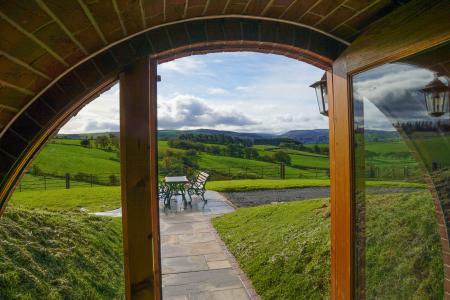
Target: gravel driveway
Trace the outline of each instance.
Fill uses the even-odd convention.
[[[329,187],[312,187],[308,188],[277,189],[265,190],[261,190],[242,192],[221,193],[237,207],[249,207],[272,203],[273,202],[281,202],[302,200],[306,199],[323,198],[329,197]],[[382,187],[371,187],[366,190],[370,193],[406,193],[419,191],[424,189],[412,188]]]

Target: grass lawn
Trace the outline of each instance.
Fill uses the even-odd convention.
[[[237,259],[241,267],[252,282],[258,294],[264,299],[321,299],[328,298],[329,293],[330,267],[330,228],[328,200],[310,200],[306,201],[276,204],[240,209],[232,213],[213,219],[214,226],[229,249]]]
[[[331,182],[327,179],[288,179],[282,180],[278,179],[274,180],[266,179],[245,179],[243,180],[235,180],[213,181],[208,182],[206,186],[208,189],[220,192],[225,192],[248,191],[253,190],[276,189],[294,188],[315,187],[328,187]],[[373,181],[367,181],[366,184],[369,187],[397,187],[426,188],[425,184],[406,182]]]
[[[330,273],[330,223],[329,200],[319,199],[274,204],[250,208],[242,208],[232,213],[223,215],[213,219],[213,224],[228,247],[263,299],[325,299],[329,297]],[[431,198],[427,192],[370,196],[367,201],[366,246],[366,277],[367,299],[443,299],[443,274],[440,241]]]
[[[276,189],[292,188],[313,187],[326,187],[330,185],[329,180],[325,179],[287,179],[283,180],[277,179],[273,180],[267,179],[245,179],[243,180],[210,181],[206,185],[206,189],[222,192],[249,191],[253,190]]]
[[[40,209],[23,209],[9,206],[0,221],[0,299],[123,299],[123,270],[121,220],[103,217],[92,216],[85,213],[65,212],[52,212]]]
[[[116,186],[109,187],[99,186],[94,187],[80,187],[68,189],[39,190],[35,190],[19,192],[16,190],[11,198],[10,203],[13,207],[40,208],[47,208],[55,210],[79,210],[81,208],[86,208],[91,212],[112,210],[120,207],[120,187]]]

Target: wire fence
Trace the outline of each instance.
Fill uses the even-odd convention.
[[[329,178],[329,171],[318,168],[295,168],[289,167],[282,163],[277,166],[256,166],[213,168],[215,169],[203,168],[201,170],[185,167],[182,170],[169,172],[160,172],[158,177],[187,175],[189,177],[193,177],[200,171],[207,171],[211,176],[211,180],[257,179],[279,179],[302,178],[317,178],[324,179]],[[60,174],[45,174],[41,172],[37,174],[27,173],[22,179],[17,188],[18,192],[29,190],[45,190],[63,188],[68,189],[76,187],[113,186],[120,186],[120,173],[106,173],[90,174],[81,172]]]
[[[416,166],[412,166],[408,165],[406,166],[366,166],[365,171],[365,178],[372,180],[392,180],[396,181],[400,180],[403,181],[418,182],[422,182],[424,179],[423,172]]]
[[[207,171],[211,176],[211,180],[261,179],[292,179],[296,178],[315,179],[329,179],[329,170],[321,168],[294,168],[281,164],[277,166],[257,166],[235,167],[227,167],[210,169],[204,168],[200,171]],[[67,173],[63,175],[53,174],[26,174],[16,188],[19,192],[29,190],[68,189],[76,187],[115,186],[120,186],[120,173],[105,173],[91,174],[80,172],[76,173]],[[366,179],[375,180],[410,181],[418,182],[423,181],[423,177],[417,169],[409,166],[391,166],[389,167],[366,167],[365,172]],[[165,172],[159,172],[159,177],[185,175],[192,178],[201,170],[186,167],[179,171]]]

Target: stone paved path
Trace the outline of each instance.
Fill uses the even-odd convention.
[[[163,296],[165,300],[192,299],[222,299],[226,300],[259,299],[247,278],[237,264],[234,258],[228,251],[209,221],[212,216],[233,211],[234,209],[222,195],[213,191],[207,191],[206,197],[209,202],[204,206],[200,199],[194,198],[192,208],[183,209],[181,199],[172,202],[172,209],[164,209],[162,203],[160,210],[161,246]],[[121,210],[98,213],[96,215],[121,216]]]

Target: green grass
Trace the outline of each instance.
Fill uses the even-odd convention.
[[[220,192],[226,192],[249,191],[254,190],[277,189],[295,188],[316,187],[328,187],[331,182],[327,179],[287,179],[283,180],[277,179],[273,180],[269,179],[245,179],[243,180],[235,180],[213,181],[207,183],[206,187],[208,189]],[[365,186],[372,187],[393,187],[416,188],[426,188],[425,184],[406,182],[373,181],[367,181]]]
[[[414,145],[417,149],[418,153],[425,163],[430,170],[432,167],[432,163],[435,162],[439,163],[443,165],[450,165],[450,157],[448,154],[448,150],[450,146],[450,136],[433,136],[427,137],[427,133],[416,133],[411,140]]]
[[[99,186],[95,187],[81,187],[68,189],[38,190],[25,191],[21,192],[15,191],[9,203],[15,207],[36,208],[45,208],[57,210],[78,210],[81,208],[86,208],[91,212],[112,210],[120,207],[120,187],[116,186],[112,187],[106,187]]]
[[[214,226],[229,249],[237,259],[241,267],[252,282],[258,294],[264,299],[327,299],[329,294],[330,266],[329,214],[327,200],[308,200],[310,201],[294,202],[261,206],[253,208],[240,209],[232,213],[213,219]]]
[[[325,299],[329,297],[330,273],[330,216],[328,200],[319,199],[290,202],[240,209],[213,219],[213,225],[246,274],[251,280],[257,292],[264,299]],[[366,213],[366,235],[367,239],[366,254],[366,277],[367,299],[443,299],[443,271],[439,236],[432,201],[428,192],[415,193],[395,194],[368,197]]]
[[[291,155],[291,162],[293,166],[296,166],[308,168],[312,168],[329,169],[329,160],[327,156],[319,154],[302,151],[289,149],[266,145],[255,145],[256,150],[257,148],[260,155],[265,155],[272,156],[276,151],[281,150]]]
[[[57,144],[74,145],[81,146],[81,139],[69,139],[63,138],[65,139],[53,139],[52,138],[51,143]],[[92,143],[94,142],[92,141],[91,141]],[[94,146],[93,144],[92,146]]]
[[[84,208],[92,212],[112,210],[120,207],[120,187],[116,186],[95,186],[93,187],[75,187],[70,189],[66,189],[32,190],[27,190],[20,192],[17,189],[13,194],[10,201],[10,205],[30,208],[47,208],[57,210],[77,210]],[[209,181],[206,186],[208,190],[212,190],[220,192],[229,192],[274,189],[299,188],[312,187],[327,187],[330,185],[329,180],[323,179],[293,179],[277,180],[263,179],[245,179],[241,180]],[[372,181],[365,184],[370,187],[401,187],[422,188],[427,187],[423,184],[400,182]]]
[[[280,167],[278,163],[273,163],[255,160],[251,160],[247,159],[224,156],[218,156],[201,153],[198,159],[198,164],[201,169],[212,170],[217,170],[227,175],[229,170],[231,169],[231,175],[239,173],[245,174],[245,168],[248,168],[247,175],[270,177],[279,177],[279,169]],[[326,178],[326,173],[322,170],[314,171],[316,170],[304,170],[286,166],[286,176],[292,178],[317,178]]]
[[[207,189],[222,192],[250,191],[253,190],[276,189],[294,188],[313,187],[328,187],[330,184],[329,180],[325,179],[288,179],[282,180],[278,179],[274,180],[266,179],[245,179],[243,180],[236,180],[214,181],[208,182],[206,186]]]
[[[52,212],[40,209],[23,209],[15,207],[8,207],[5,213],[0,219],[0,299],[123,299],[123,268],[121,228],[120,219],[116,219],[92,216],[84,213],[64,212]]]
[[[58,174],[63,175],[66,173],[75,174],[79,172],[90,174],[118,174],[120,170],[120,163],[116,160],[117,156],[115,152],[109,152],[93,148],[86,148],[73,145],[52,144],[48,144],[39,154],[33,162],[33,164],[39,167],[44,173],[51,174]]]
[[[442,251],[433,202],[429,192],[396,194],[386,197],[386,195],[369,197],[367,202],[366,211],[366,289],[367,299],[443,299],[443,272]]]

